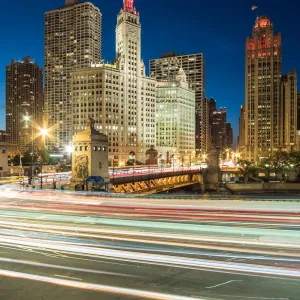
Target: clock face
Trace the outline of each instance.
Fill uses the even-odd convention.
[[[134,28],[130,27],[128,31],[129,33],[129,35],[133,36],[131,37],[136,37],[137,35],[137,30]]]

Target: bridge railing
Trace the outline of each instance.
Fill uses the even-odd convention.
[[[201,169],[193,169],[191,170],[184,170],[165,172],[158,173],[138,174],[130,176],[129,176],[110,178],[110,182],[113,184],[117,184],[130,183],[148,180],[152,180],[157,179],[170,177],[175,176],[186,175],[190,174],[192,175],[199,174],[201,173]]]

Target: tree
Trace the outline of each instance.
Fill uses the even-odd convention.
[[[288,166],[296,173],[296,177],[297,181],[300,181],[300,152],[290,152],[288,156]]]
[[[43,164],[48,164],[52,161],[51,160],[49,153],[47,149],[43,148],[44,149],[39,149],[38,154],[38,156],[40,156],[42,160]]]
[[[126,162],[126,166],[142,165],[144,165],[143,162],[138,161],[134,159],[130,159]]]
[[[254,162],[251,162],[247,160],[239,160],[238,163],[241,174],[245,177],[254,176],[252,177],[256,176],[257,172],[257,168]]]
[[[279,150],[275,152],[269,155],[270,156],[262,160],[260,164],[261,168],[265,169],[268,173],[268,178],[270,173],[272,170],[276,175],[276,179],[280,172],[282,172],[287,163],[289,154],[285,151]]]
[[[20,156],[18,153],[12,160],[14,165],[20,165]]]

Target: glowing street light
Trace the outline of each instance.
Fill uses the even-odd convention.
[[[71,146],[66,146],[65,148],[67,153],[70,154],[73,152],[73,147]]]
[[[48,135],[49,130],[45,128],[44,128],[40,130],[40,134],[45,137],[46,136]]]

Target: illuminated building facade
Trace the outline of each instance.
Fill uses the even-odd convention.
[[[43,73],[42,69],[35,60],[29,57],[26,57],[21,60],[14,60],[6,68],[6,139],[7,143],[16,145],[18,151],[22,154],[28,151],[31,153],[36,151],[37,143],[37,138],[39,134],[39,131],[42,126],[43,104]]]
[[[245,152],[245,114],[245,105],[242,105],[240,109],[239,126],[239,134],[237,144],[237,151],[240,155],[241,160],[242,159],[246,159],[244,158]]]
[[[297,130],[300,131],[300,94],[298,91],[297,96]]]
[[[4,131],[0,131],[0,176],[2,176],[6,173],[8,173],[8,153],[7,149],[6,132]]]
[[[92,67],[76,70],[72,72],[71,80],[72,88],[73,116],[73,130],[78,131],[85,129],[85,120],[90,117],[95,120],[95,128],[109,137],[109,160],[116,165],[124,165],[129,159],[130,153],[134,155],[136,160],[145,162],[146,158],[146,152],[155,142],[155,103],[156,81],[146,76],[144,63],[141,59],[141,33],[140,16],[133,5],[133,1],[125,1],[123,8],[118,16],[116,31],[116,61],[111,64],[92,65]]]
[[[182,157],[188,162],[190,158],[195,158],[195,92],[191,89],[189,87],[184,69],[180,69],[174,81],[162,81],[157,83],[156,100],[156,145],[158,150],[162,155],[163,159],[170,163],[173,158],[181,163]]]
[[[294,140],[296,121],[296,85],[291,81],[296,80],[296,73],[292,77],[290,73],[282,79],[282,63],[281,40],[281,34],[274,35],[273,23],[266,17],[258,17],[253,30],[252,38],[248,37],[246,43],[246,93],[245,116],[245,146],[242,154],[243,158],[252,161],[256,161],[263,158],[275,151],[281,149],[289,151],[297,147]],[[290,93],[288,89],[292,89]],[[291,117],[289,121],[286,120]],[[291,122],[294,124],[287,124]]]
[[[225,149],[227,149],[232,150],[233,148],[233,129],[231,123],[226,123],[225,126]]]
[[[150,63],[150,72],[151,76],[156,78],[157,81],[170,81],[175,80],[176,75],[180,68],[182,67],[186,74],[189,85],[195,91],[196,99],[196,104],[195,111],[197,115],[196,120],[197,120],[196,127],[196,147],[197,151],[207,152],[210,143],[209,132],[209,114],[208,101],[205,97],[204,59],[203,55],[202,53],[186,55],[185,54],[179,55],[173,52],[163,53],[162,58],[151,60]]]
[[[282,122],[281,131],[281,138],[282,148],[287,151],[293,151],[299,149],[297,138],[297,114],[298,110],[297,103],[297,77],[296,70],[293,72],[289,72],[282,77],[281,86],[281,93],[282,97],[281,106],[281,118]]]
[[[227,112],[226,108],[221,108],[218,110],[216,106],[216,100],[212,98],[209,101],[209,118],[210,130],[211,144],[218,149],[222,153],[229,149],[232,149],[233,143],[233,131],[231,125],[231,123],[227,123]]]
[[[72,103],[70,97],[70,72],[74,69],[84,68],[100,61],[102,54],[102,16],[100,10],[91,3],[74,0],[66,0],[64,7],[50,11],[45,14],[45,114],[45,123],[48,128],[51,128],[51,138],[45,140],[49,149],[56,148],[63,149],[72,142]]]

